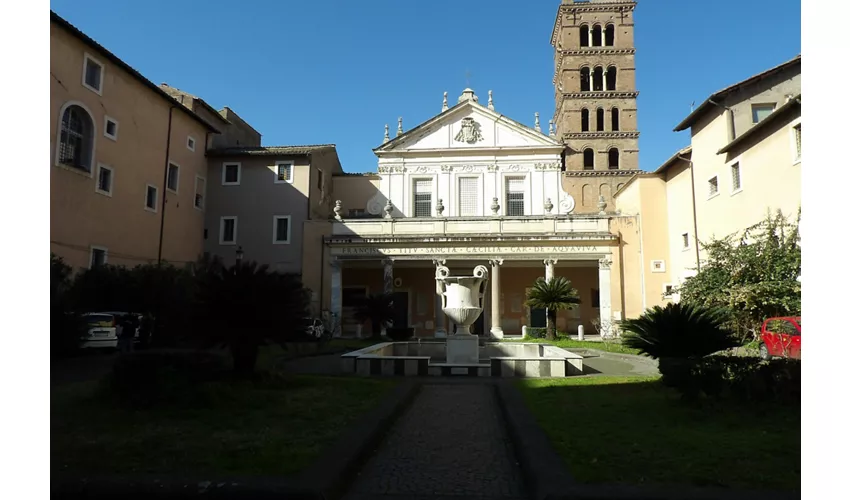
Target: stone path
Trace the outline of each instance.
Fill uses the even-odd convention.
[[[502,419],[493,384],[473,382],[466,384],[425,384],[411,405],[390,430],[377,451],[366,464],[350,489],[344,500],[363,500],[377,498],[437,500],[443,498],[514,500],[527,499],[520,470]]]

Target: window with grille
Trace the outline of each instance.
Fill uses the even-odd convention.
[[[716,176],[711,178],[708,182],[709,184],[708,189],[709,187],[709,196],[711,196],[716,195],[719,191],[719,186],[717,177]]]
[[[740,163],[736,163],[731,166],[731,178],[732,188],[733,192],[741,189],[740,169],[739,164]]]
[[[413,183],[414,198],[413,217],[430,217],[432,214],[432,179],[415,179]]]
[[[93,122],[88,113],[81,106],[71,105],[64,111],[61,126],[59,152],[59,163],[65,165],[82,169],[88,172],[91,171],[91,167],[93,152]]]
[[[520,216],[524,215],[524,207],[525,181],[524,177],[508,177],[506,180],[506,193],[505,197],[506,201],[506,216]]]
[[[459,198],[460,216],[477,216],[479,213],[478,209],[479,205],[478,198],[478,177],[462,177],[458,179],[459,189]]]
[[[290,162],[279,162],[276,164],[277,168],[277,182],[285,182],[290,183],[292,182],[293,164]]]
[[[795,151],[796,155],[796,159],[801,159],[801,124],[796,124],[798,125],[794,126],[795,144],[796,149]]]

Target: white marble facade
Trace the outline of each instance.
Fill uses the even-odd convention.
[[[375,150],[378,160],[378,172],[381,176],[380,193],[369,202],[367,209],[373,216],[385,215],[384,209],[388,199],[393,204],[392,217],[411,217],[416,215],[414,194],[431,194],[420,198],[419,216],[468,217],[523,215],[568,214],[574,209],[575,202],[562,188],[560,179],[562,144],[542,131],[523,125],[479,104],[473,92],[467,88],[462,94],[457,105],[392,140],[387,136],[383,145]],[[508,195],[509,188],[514,201],[509,210]]]

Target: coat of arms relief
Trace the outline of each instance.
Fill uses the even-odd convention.
[[[455,141],[471,144],[481,141],[483,137],[480,131],[480,124],[475,121],[472,117],[464,117],[461,122],[461,129],[454,138]]]

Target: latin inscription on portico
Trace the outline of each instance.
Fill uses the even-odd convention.
[[[349,256],[420,256],[429,258],[434,255],[538,255],[561,254],[587,254],[608,253],[607,248],[601,250],[596,246],[497,246],[443,247],[399,247],[395,248],[370,246],[344,246],[340,247],[332,247],[331,251],[332,255]]]

